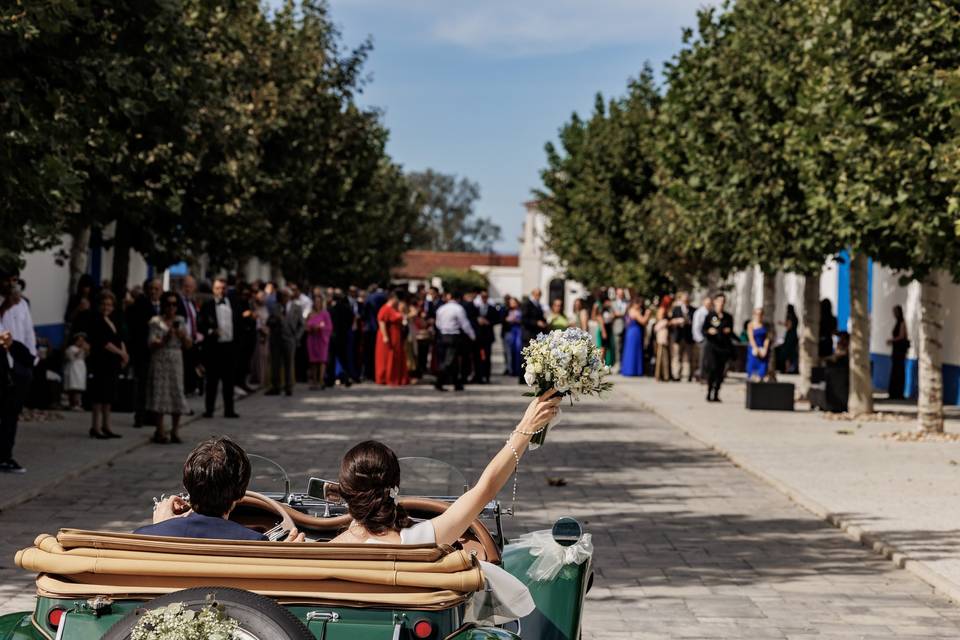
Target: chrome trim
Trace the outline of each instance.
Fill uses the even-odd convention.
[[[336,612],[315,611],[311,611],[306,614],[306,620],[312,621],[338,622],[340,618],[340,614]]]
[[[69,611],[64,611],[57,629],[57,633],[54,640],[62,640],[65,628],[67,618],[68,618]]]

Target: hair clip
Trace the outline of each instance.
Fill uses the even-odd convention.
[[[388,493],[390,498],[395,501],[396,501],[399,495],[399,488],[400,487],[397,486],[390,488]]]

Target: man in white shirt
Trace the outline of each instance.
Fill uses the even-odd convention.
[[[36,338],[29,306],[20,293],[19,273],[4,274],[0,283],[0,354],[3,360],[0,370],[0,428],[0,473],[23,473],[27,471],[13,459],[12,455],[20,414],[32,381],[33,367],[37,359]]]
[[[712,300],[709,295],[705,295],[702,300],[702,304],[694,312],[692,316],[692,324],[691,331],[698,355],[697,379],[702,382],[704,379],[703,367],[704,343],[705,339],[703,331],[704,323],[706,317],[712,309]]]
[[[442,356],[442,365],[440,373],[434,387],[439,391],[445,391],[444,384],[448,381],[453,382],[455,391],[462,391],[463,387],[460,375],[460,359],[465,356],[464,335],[472,341],[476,339],[474,330],[470,323],[465,310],[462,305],[462,293],[454,292],[450,299],[437,309],[435,326],[439,336],[439,344]]]
[[[203,348],[206,377],[206,409],[203,417],[213,417],[218,385],[222,385],[222,393],[225,417],[230,418],[240,417],[234,412],[234,372],[236,359],[235,355],[234,332],[235,325],[239,324],[239,317],[226,294],[226,279],[216,278],[212,286],[213,298],[205,302],[201,309],[199,321],[200,330],[203,335]]]
[[[301,291],[299,287],[296,283],[290,283],[288,287],[290,292],[290,302],[298,305],[304,320],[310,315],[313,306],[310,297]]]

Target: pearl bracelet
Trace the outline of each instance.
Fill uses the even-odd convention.
[[[541,428],[535,431],[530,432],[522,430],[518,428],[513,431],[513,433],[518,433],[518,434],[531,436],[536,435],[544,431],[545,427],[541,427]]]

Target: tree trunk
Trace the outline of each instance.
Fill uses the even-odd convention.
[[[944,430],[942,359],[942,349],[941,334],[943,326],[943,310],[940,298],[941,292],[936,271],[921,281],[920,303],[921,311],[918,352],[918,428],[922,431],[940,433]]]
[[[736,300],[735,306],[731,306],[730,310],[733,314],[737,326],[741,325],[743,321],[751,317],[754,306],[754,300],[755,274],[756,268],[751,266],[744,271],[743,283]]]
[[[126,293],[129,276],[130,252],[130,238],[126,223],[121,219],[117,219],[115,226],[113,244],[113,261],[111,273],[111,287],[118,300],[118,309],[122,309],[123,302]]]
[[[806,400],[809,396],[812,370],[818,359],[818,344],[820,317],[820,306],[819,302],[820,286],[819,277],[815,275],[806,275],[804,280],[802,318],[800,330],[799,368],[800,378],[799,389],[800,397]]]
[[[873,413],[873,391],[869,351],[870,341],[870,323],[868,311],[868,258],[864,253],[851,251],[850,278],[850,323],[851,327],[850,342],[850,385],[848,404],[848,410],[853,416]]]
[[[765,271],[763,274],[763,301],[762,305],[765,320],[771,327],[771,333],[775,332],[776,296],[776,272],[769,272]]]
[[[69,260],[68,264],[69,272],[69,287],[68,296],[72,295],[77,290],[77,286],[80,278],[86,271],[87,267],[87,257],[92,231],[90,226],[86,226],[77,232],[73,233],[69,253]]]
[[[777,330],[776,319],[776,283],[777,271],[763,271],[763,300],[762,307],[764,314],[764,321],[767,326],[769,339],[771,347],[768,356],[767,380],[776,381],[777,373],[773,347],[776,343]]]

